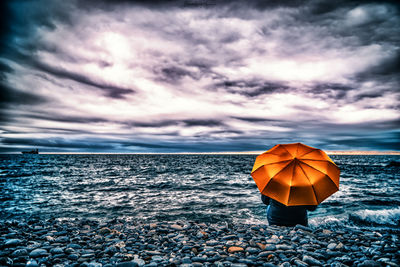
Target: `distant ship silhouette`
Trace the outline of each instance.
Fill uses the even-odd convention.
[[[20,153],[25,154],[39,154],[39,153],[38,149],[34,149],[36,150],[27,151],[23,151]]]

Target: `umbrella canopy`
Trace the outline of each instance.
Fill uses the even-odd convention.
[[[291,144],[279,144],[257,157],[251,174],[257,185],[261,193],[287,206],[310,205],[317,205],[332,194],[339,190],[339,182],[340,170],[332,160],[321,150],[299,143]]]

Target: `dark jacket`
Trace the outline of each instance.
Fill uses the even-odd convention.
[[[306,226],[308,225],[307,210],[311,211],[315,210],[317,206],[286,206],[266,196],[261,195],[261,199],[265,205],[269,205],[267,212],[267,217],[269,224],[273,225],[284,226],[295,226],[296,224],[300,224]]]

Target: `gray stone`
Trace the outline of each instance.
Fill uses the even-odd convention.
[[[238,261],[239,263],[243,263],[249,265],[254,265],[254,261],[249,259],[239,259]]]
[[[62,248],[58,247],[51,249],[50,252],[52,254],[63,254],[64,252]]]
[[[146,254],[151,255],[161,255],[162,253],[158,251],[151,251],[148,250],[144,251]]]
[[[265,257],[267,257],[273,253],[274,252],[268,251],[263,251],[258,254],[258,258]]]
[[[145,261],[142,259],[135,257],[133,261],[134,262],[138,264],[138,266],[142,266],[145,265]]]
[[[259,249],[254,247],[247,247],[246,249],[246,253],[247,252],[251,254],[254,254],[259,252]]]
[[[292,242],[298,242],[300,240],[299,236],[295,235],[297,236],[293,236],[291,239]]]
[[[17,249],[19,250],[15,250],[11,255],[12,257],[16,257],[28,255],[28,251],[25,249]]]
[[[283,262],[283,263],[278,266],[280,267],[291,267],[290,263],[288,262]]]
[[[380,263],[377,262],[372,260],[366,260],[361,263],[356,266],[358,267],[377,267],[381,266]]]
[[[37,261],[33,259],[31,260],[30,260],[26,263],[26,267],[39,267],[39,265]]]
[[[331,263],[330,266],[331,267],[344,267],[348,265],[345,265],[339,262],[335,261]]]
[[[219,242],[215,240],[209,240],[205,242],[207,243],[206,244],[210,246],[214,246],[218,244],[219,244]]]
[[[66,248],[64,251],[64,253],[69,254],[71,254],[75,252],[76,251],[72,248]]]
[[[296,230],[298,229],[309,232],[312,232],[312,229],[308,227],[298,224],[293,228]]]
[[[191,260],[193,262],[203,262],[207,261],[207,258],[206,258],[195,256],[196,257],[192,257]]]
[[[331,250],[332,250],[336,248],[337,244],[335,243],[331,243],[326,247]]]
[[[280,240],[279,238],[269,238],[271,239],[266,239],[266,242],[269,244],[277,244],[281,241]]]
[[[157,256],[152,256],[152,261],[159,262],[163,260],[164,259],[160,256],[156,255]]]
[[[70,256],[69,254],[67,258],[70,260],[75,261],[79,258],[79,255],[75,254],[70,254]]]
[[[89,263],[88,262],[88,267],[102,267],[102,264],[94,261]]]
[[[294,259],[294,263],[296,266],[303,267],[307,267],[308,265],[308,264],[298,259],[296,259],[295,261]]]
[[[224,236],[220,239],[222,240],[226,241],[225,240],[235,239],[238,237],[235,235],[226,235],[228,236]]]
[[[190,258],[189,257],[185,257],[182,259],[182,263],[185,264],[190,264],[192,262]]]
[[[40,257],[48,256],[48,252],[44,249],[37,248],[39,249],[35,249],[29,253],[29,255],[31,258],[35,258]]]
[[[281,250],[288,250],[292,249],[292,247],[288,245],[282,244],[278,244],[277,246],[276,244],[276,249]]]
[[[69,238],[66,236],[61,236],[57,238],[56,237],[55,242],[60,243],[67,243],[69,242]]]
[[[131,261],[129,262],[121,262],[116,264],[117,267],[135,267],[139,266],[138,263],[134,262],[135,261]]]
[[[70,244],[69,245],[68,243],[67,248],[80,249],[82,248],[81,245],[73,243]]]
[[[322,266],[323,264],[318,260],[310,256],[304,255],[302,261],[310,265],[315,266]]]
[[[275,251],[276,250],[276,246],[273,244],[267,244],[264,250],[269,251]]]
[[[19,239],[8,239],[10,240],[6,240],[4,244],[7,247],[11,247],[18,246],[23,244],[23,241]]]
[[[108,254],[109,255],[113,255],[118,251],[116,247],[112,245],[112,246],[107,247],[104,251],[104,253]]]
[[[181,249],[181,251],[184,251],[189,250],[193,247],[187,246],[183,246]]]

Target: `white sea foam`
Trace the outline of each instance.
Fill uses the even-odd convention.
[[[344,225],[347,220],[346,216],[340,215],[342,216],[331,215],[327,215],[329,216],[319,217],[309,218],[309,226],[312,227],[327,227]]]
[[[356,211],[353,215],[349,214],[349,220],[355,224],[372,225],[381,225],[400,226],[400,207],[396,208],[388,209],[374,210],[368,209]]]

